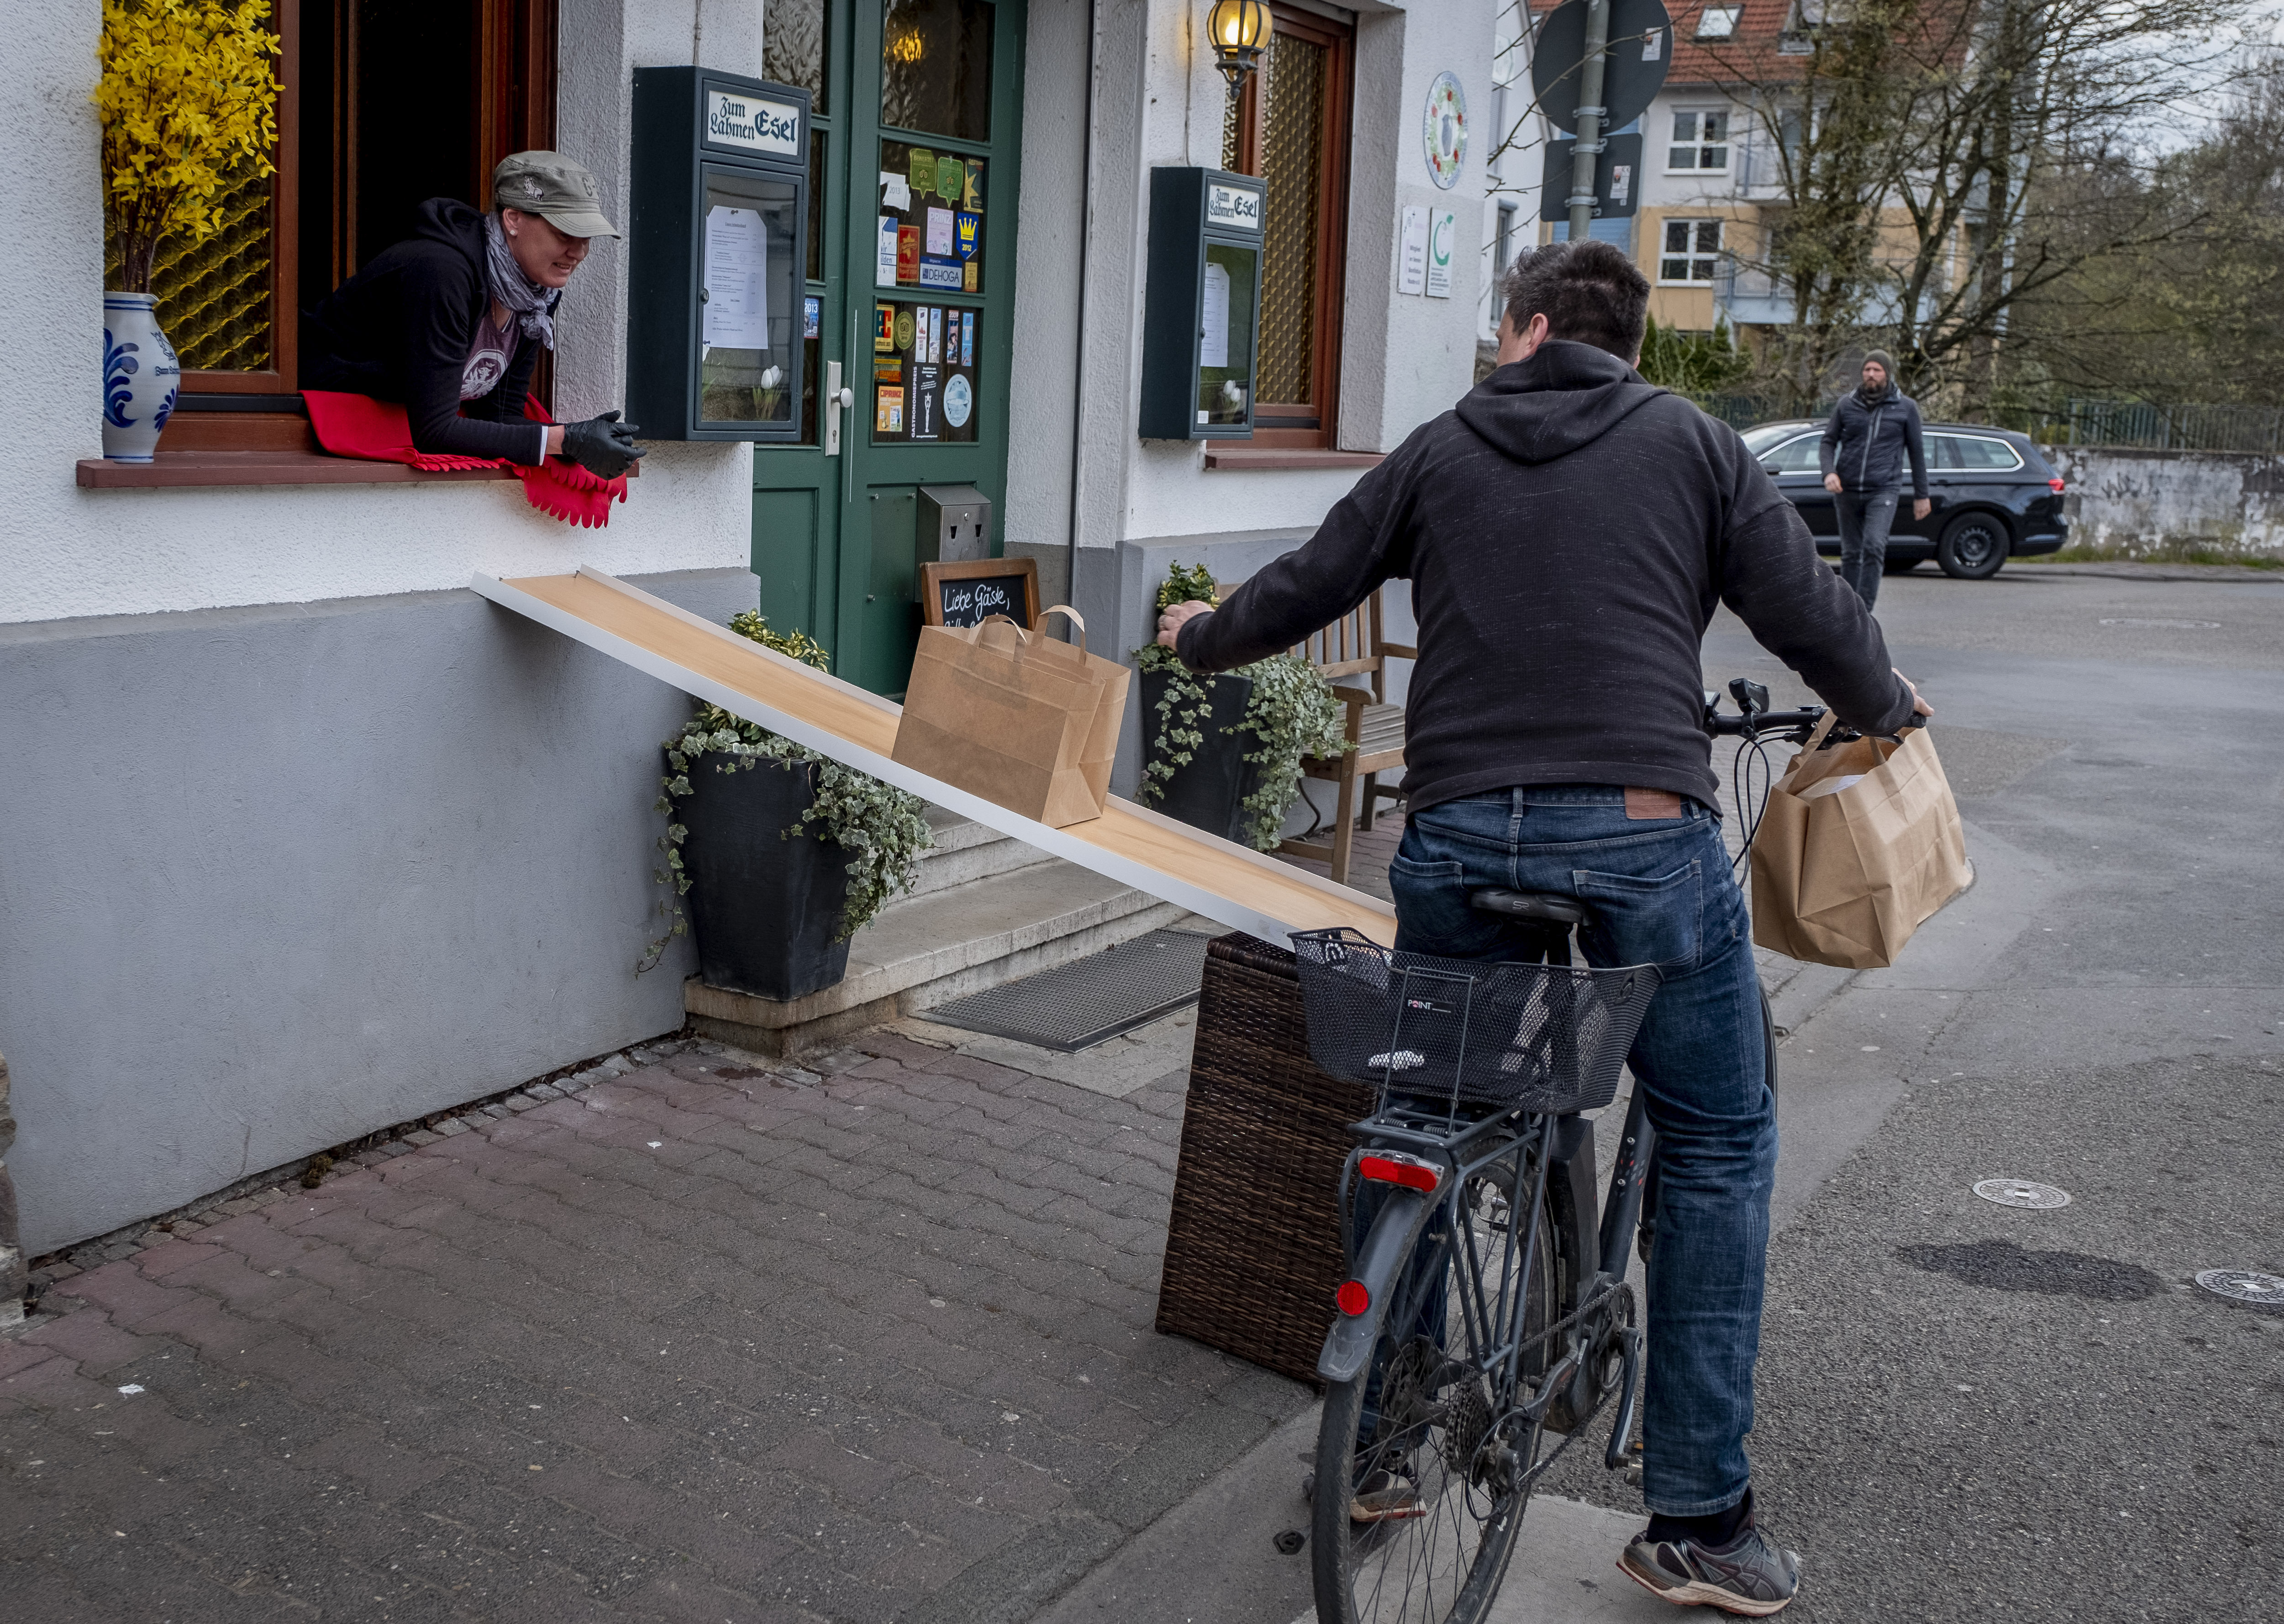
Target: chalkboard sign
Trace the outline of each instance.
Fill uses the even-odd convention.
[[[974,627],[992,614],[1004,614],[1028,630],[1036,623],[1038,614],[1036,569],[1033,559],[988,558],[977,560],[926,563],[921,566],[922,607],[926,624],[950,628]]]

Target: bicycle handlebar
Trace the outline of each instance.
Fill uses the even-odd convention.
[[[1704,727],[1714,737],[1734,737],[1804,744],[1826,714],[1825,707],[1812,706],[1785,712],[1766,709],[1768,696],[1765,687],[1737,677],[1730,683],[1730,693],[1740,707],[1736,714],[1718,714],[1719,696],[1712,691],[1705,691]],[[1826,736],[1826,746],[1854,741],[1864,735],[1844,724],[1835,724]],[[1903,723],[1905,729],[1925,726],[1925,717],[1913,714]]]

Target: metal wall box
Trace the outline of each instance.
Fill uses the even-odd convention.
[[[633,97],[627,413],[646,439],[799,442],[803,435],[804,303],[809,207],[810,97],[808,91],[699,67],[637,68]]]
[[[1153,168],[1139,433],[1144,439],[1247,439],[1252,436],[1260,308],[1264,188],[1259,178],[1200,168]]]
[[[972,485],[925,485],[918,487],[917,551],[919,563],[974,561],[990,557],[991,501]]]

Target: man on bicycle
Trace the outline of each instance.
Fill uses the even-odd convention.
[[[1621,1570],[1670,1600],[1759,1615],[1779,1611],[1796,1591],[1799,1562],[1756,1527],[1747,1457],[1777,1134],[1746,907],[1723,842],[1703,714],[1701,642],[1717,604],[1725,604],[1852,728],[1889,734],[1925,705],[1890,665],[1881,632],[1860,600],[1819,561],[1808,529],[1733,430],[1636,374],[1649,286],[1616,247],[1592,241],[1541,247],[1506,276],[1498,370],[1449,412],[1421,426],[1337,504],[1311,540],[1256,574],[1219,607],[1179,604],[1161,616],[1160,636],[1197,673],[1227,670],[1291,647],[1396,577],[1412,581],[1420,649],[1406,704],[1407,824],[1390,872],[1401,949],[1482,962],[1521,957],[1515,925],[1471,908],[1473,892],[1493,888],[1566,894],[1590,908],[1583,942],[1595,965],[1657,964],[1664,977],[1629,1058],[1656,1135],[1660,1195],[1650,1259],[1643,1486],[1651,1525],[1621,1556]]]

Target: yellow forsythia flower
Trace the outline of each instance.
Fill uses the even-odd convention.
[[[278,86],[272,64],[280,51],[280,37],[263,27],[270,14],[270,0],[104,0],[98,57],[102,73],[93,98],[101,120],[106,211],[124,259],[125,291],[149,291],[153,255],[160,238],[173,234],[196,244],[219,229],[215,200],[231,180],[273,175]]]

